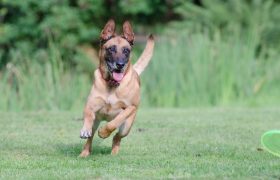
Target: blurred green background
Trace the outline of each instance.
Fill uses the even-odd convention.
[[[136,36],[136,41],[132,57],[134,62],[144,48],[147,35],[151,33],[156,34],[156,45],[153,59],[142,77],[142,106],[169,107],[250,106],[280,106],[280,0],[273,0],[145,0],[1,0],[0,7],[0,111],[53,110],[81,110],[84,104],[92,83],[94,70],[98,61],[99,33],[109,18],[115,19],[120,33],[122,23],[126,20],[131,20]]]

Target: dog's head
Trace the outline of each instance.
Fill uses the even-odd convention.
[[[108,81],[112,81],[118,85],[125,75],[130,64],[130,54],[134,40],[134,34],[131,26],[128,21],[124,22],[123,27],[123,31],[122,35],[116,35],[115,30],[115,23],[113,20],[109,20],[102,31],[100,36],[100,40],[101,46],[99,54],[100,58],[100,68],[103,74],[103,77]]]

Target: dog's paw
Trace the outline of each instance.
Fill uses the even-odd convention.
[[[113,131],[109,131],[106,127],[107,126],[105,126],[101,127],[98,131],[98,133],[99,137],[104,139],[108,137],[109,137],[112,132]]]
[[[89,156],[90,154],[91,153],[87,150],[83,150],[80,154],[79,157],[84,158]]]
[[[92,132],[93,131],[89,130],[83,128],[80,132],[80,138],[85,139],[90,138],[92,136]]]

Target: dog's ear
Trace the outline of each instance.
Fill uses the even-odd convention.
[[[106,24],[101,33],[100,38],[101,42],[105,42],[114,36],[115,30],[115,24],[114,20],[110,19]]]
[[[134,35],[132,27],[130,23],[128,22],[130,21],[125,21],[123,25],[123,37],[132,45],[133,45],[134,39]]]

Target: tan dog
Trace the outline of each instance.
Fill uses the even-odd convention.
[[[80,134],[80,138],[87,138],[87,141],[80,155],[82,158],[90,155],[93,136],[101,120],[106,120],[108,123],[99,129],[98,134],[100,138],[107,138],[115,129],[119,129],[113,139],[111,154],[117,154],[120,147],[121,138],[127,136],[130,130],[135,118],[138,106],[140,102],[140,81],[139,76],[148,64],[153,54],[154,42],[153,36],[150,35],[144,51],[136,63],[132,66],[130,59],[130,53],[134,40],[134,34],[130,24],[127,20],[123,25],[123,34],[120,36],[115,34],[115,23],[113,20],[109,20],[102,31],[100,36],[101,46],[99,54],[100,61],[99,63],[99,67],[94,74],[95,80],[86,104],[84,110],[84,124]]]

